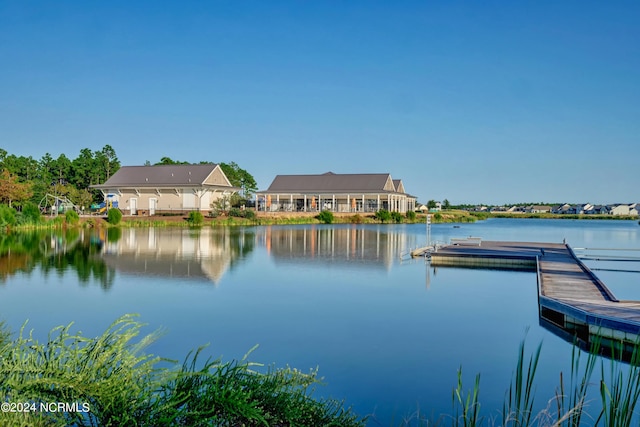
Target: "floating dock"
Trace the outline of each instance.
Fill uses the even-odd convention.
[[[485,241],[477,238],[463,239],[435,250],[415,255],[429,255],[433,266],[443,266],[477,268],[525,269],[537,272],[539,309],[541,319],[563,329],[579,339],[590,343],[596,335],[602,342],[602,346],[607,345],[607,341],[622,343],[628,351],[640,342],[640,301],[619,301],[599,278],[585,265],[579,260],[569,245],[549,243]]]

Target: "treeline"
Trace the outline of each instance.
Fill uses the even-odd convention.
[[[103,183],[121,167],[115,151],[110,145],[105,145],[100,151],[93,151],[87,148],[82,149],[77,157],[73,160],[61,153],[57,158],[53,158],[50,153],[46,153],[41,159],[37,160],[32,157],[18,156],[0,148],[0,203],[19,208],[28,202],[38,205],[49,194],[57,196],[66,197],[77,206],[83,206],[87,208],[94,202],[102,200],[102,196],[98,191],[90,189],[91,185]]]

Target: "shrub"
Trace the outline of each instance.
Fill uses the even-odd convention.
[[[391,219],[391,215],[390,212],[384,209],[381,209],[376,212],[374,216],[375,218],[383,223]]]
[[[406,218],[410,221],[415,221],[416,219],[416,212],[410,210],[406,212]]]
[[[247,209],[242,212],[244,212],[244,216],[246,219],[255,220],[257,216],[254,210],[248,209]]]
[[[356,214],[350,217],[349,218],[349,222],[353,224],[362,224],[364,221],[364,219],[361,215],[357,214]]]
[[[25,223],[36,224],[40,222],[42,218],[41,213],[39,208],[36,204],[29,202],[24,204],[22,211],[23,218]]]
[[[6,205],[0,205],[0,227],[4,227],[14,225],[16,224],[16,211],[12,208]]]
[[[202,225],[204,221],[204,217],[202,213],[198,211],[190,211],[187,220],[191,225]]]
[[[334,217],[333,213],[327,210],[323,210],[323,211],[319,213],[316,217],[317,219],[326,224],[330,224],[334,221]]]
[[[107,217],[108,224],[115,225],[119,224],[122,218],[122,213],[119,209],[115,208],[113,208],[108,210]]]
[[[395,223],[399,223],[402,222],[402,214],[401,216],[400,212],[394,211],[389,214]]]
[[[64,223],[65,218],[63,216],[59,215],[56,216],[52,218],[54,219],[51,219],[51,224],[52,222],[55,227],[59,227],[63,225]]]
[[[439,213],[439,212],[434,214],[434,219],[437,221],[441,221],[443,217],[442,214]]]
[[[241,209],[237,208],[230,208],[228,212],[228,216],[233,217],[237,217],[241,218],[244,217],[244,213]]]
[[[73,225],[78,223],[79,219],[79,217],[78,213],[74,210],[67,210],[65,213],[65,221],[69,224]]]

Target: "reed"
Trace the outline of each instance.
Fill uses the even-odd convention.
[[[595,366],[600,348],[600,341],[596,340],[587,356],[587,360],[585,366],[581,367],[581,358],[582,353],[575,342],[572,348],[570,374],[568,387],[565,389],[564,376],[561,371],[559,378],[559,386],[556,390],[555,402],[556,404],[556,425],[564,427],[578,427],[581,422],[585,406],[588,389]]]
[[[103,334],[95,338],[88,338],[79,333],[71,334],[70,325],[52,330],[46,342],[40,343],[22,328],[15,341],[0,341],[0,391],[4,402],[58,402],[88,404],[89,412],[38,411],[19,414],[7,412],[0,413],[0,425],[59,426],[277,426],[364,426],[365,420],[358,417],[340,401],[312,398],[313,387],[319,383],[316,369],[306,374],[292,368],[276,369],[270,366],[262,373],[263,365],[247,362],[247,356],[238,361],[224,362],[220,359],[199,362],[200,349],[188,356],[182,365],[144,353],[145,349],[160,336],[157,331],[136,341],[143,325],[132,315],[125,315],[112,324]]]
[[[479,400],[480,380],[480,374],[476,375],[474,386],[470,392],[465,392],[463,388],[462,377],[462,368],[460,367],[458,371],[458,379],[457,386],[453,391],[452,395],[453,407],[453,427],[475,427],[483,424],[483,418],[479,416],[480,406]]]
[[[608,372],[608,377],[605,377],[605,362],[601,364],[600,394],[602,406],[602,410],[596,422],[596,426],[601,420],[606,427],[629,427],[637,414],[635,412],[636,405],[640,396],[640,355],[638,352],[638,345],[635,346],[631,359],[628,372],[625,373],[616,362],[615,353],[615,346],[612,345],[612,356]],[[608,378],[610,385],[606,385],[605,378]]]
[[[503,405],[502,416],[502,420],[503,426],[513,425],[519,427],[527,427],[532,425],[533,409],[535,398],[534,380],[537,369],[541,348],[541,344],[537,346],[537,350],[529,357],[528,363],[525,363],[525,343],[523,340],[519,347],[517,365],[512,382],[508,390],[506,399]]]

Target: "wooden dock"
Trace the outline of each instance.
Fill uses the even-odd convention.
[[[477,268],[529,269],[538,273],[538,295],[540,316],[562,329],[574,331],[584,340],[590,341],[590,337],[596,336],[623,342],[629,345],[638,344],[640,337],[640,301],[621,301],[616,298],[599,278],[580,261],[568,245],[551,243],[480,241],[476,244],[461,244],[449,245],[429,253],[432,266],[449,266]]]

